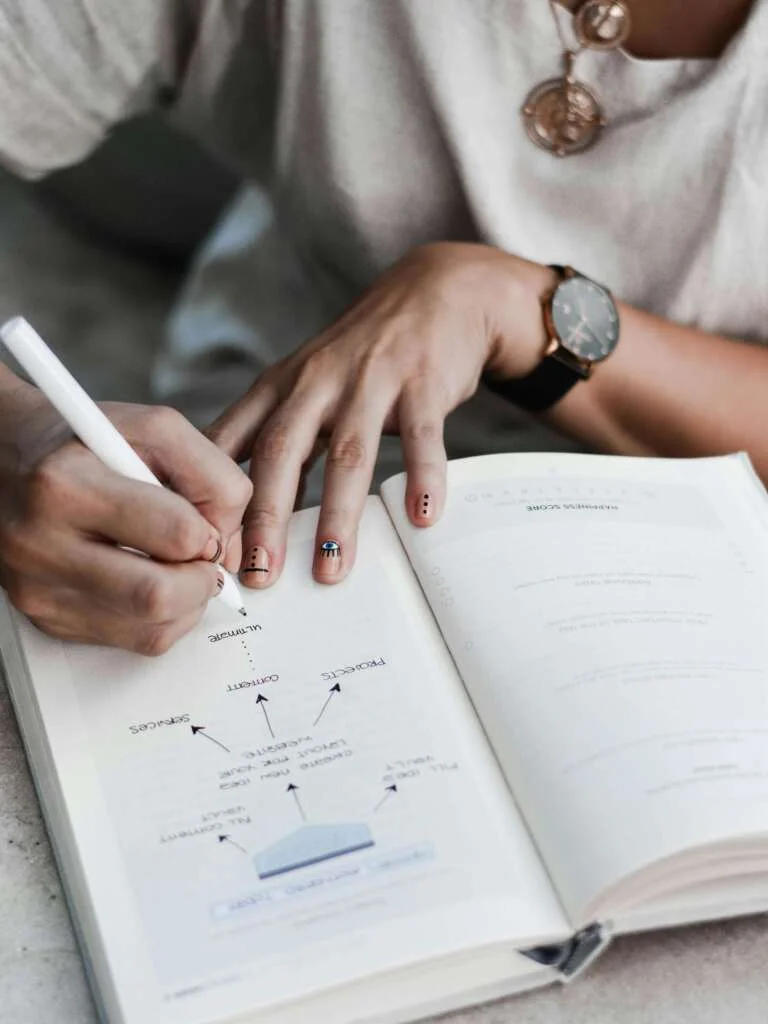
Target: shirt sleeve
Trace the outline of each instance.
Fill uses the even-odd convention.
[[[164,93],[173,91],[183,59],[182,42],[189,34],[179,15],[179,0],[0,0],[0,161],[17,174],[36,179],[50,171],[79,162],[93,149],[116,123],[154,104]]]

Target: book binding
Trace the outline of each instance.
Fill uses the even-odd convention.
[[[610,933],[606,925],[595,922],[582,929],[565,942],[552,945],[534,947],[530,949],[521,951],[523,955],[558,972],[562,981],[571,980],[580,974],[600,955],[610,942]]]

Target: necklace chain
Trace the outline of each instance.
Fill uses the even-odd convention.
[[[571,54],[574,58],[583,51],[585,47],[583,43],[579,45],[575,48],[567,43],[563,30],[558,12],[556,8],[556,0],[548,0],[549,9],[555,25],[561,45],[563,51]]]

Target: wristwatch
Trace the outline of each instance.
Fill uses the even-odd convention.
[[[594,364],[604,360],[614,351],[619,341],[620,327],[618,311],[610,291],[568,266],[551,265],[558,276],[556,287],[542,298],[543,316],[548,340],[543,359],[527,377],[504,380],[489,374],[484,375],[483,381],[490,390],[532,412],[541,412],[551,407],[579,381],[588,378]]]

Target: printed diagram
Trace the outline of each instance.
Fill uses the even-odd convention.
[[[366,824],[338,824],[334,825],[305,825],[281,840],[256,855],[254,861],[260,880],[266,879],[305,867],[360,851],[374,846],[374,841],[370,830]]]
[[[345,822],[333,824],[308,824],[297,785],[290,782],[285,791],[293,800],[302,820],[302,825],[278,841],[253,855],[229,835],[221,833],[218,837],[219,844],[227,843],[249,857],[261,881],[374,847],[375,843],[372,832],[367,824],[356,822]],[[398,785],[392,784],[386,787],[373,809],[375,815],[398,791]]]
[[[307,820],[299,785],[290,781],[291,773],[312,771],[353,756],[354,751],[343,736],[325,740],[312,737],[320,723],[330,721],[334,711],[344,704],[344,689],[336,676],[385,666],[385,658],[379,657],[320,673],[325,688],[313,698],[311,725],[302,724],[303,732],[258,747],[241,750],[218,723],[213,724],[213,735],[204,724],[190,724],[190,731],[206,757],[214,757],[214,747],[237,762],[230,767],[218,769],[217,786],[222,792],[237,788],[241,797],[246,787],[265,783],[271,787],[279,777],[286,780],[285,795],[301,819],[292,829],[288,821],[277,832],[283,837],[263,847],[266,837],[252,847],[243,833],[228,835],[225,830],[232,825],[251,824],[258,816],[241,807],[237,815],[209,815],[203,826],[207,834],[215,829],[221,850],[237,851],[263,881],[373,848],[377,845],[373,828],[353,814],[350,820],[342,810],[339,820]],[[262,674],[256,639],[261,626],[253,624],[213,637],[211,641],[232,640],[237,656],[247,662],[252,677],[226,684],[226,694],[251,694],[259,730],[266,730],[271,742],[280,736],[281,729],[297,727],[291,706],[298,706],[300,714],[306,705],[300,701],[291,703],[292,687],[269,687],[270,696],[255,688],[280,682],[282,676],[270,665],[271,672]],[[377,815],[398,792],[398,785],[389,780],[370,805],[370,815]],[[339,557],[336,544],[327,557]],[[252,728],[249,712],[245,727]],[[188,830],[190,835],[196,834],[196,828]],[[290,705],[286,716],[284,704]]]

